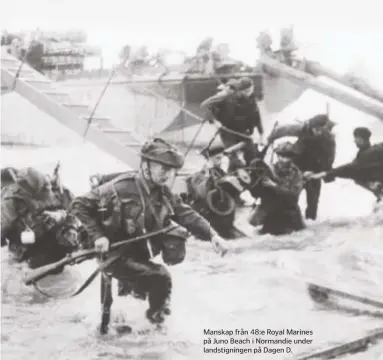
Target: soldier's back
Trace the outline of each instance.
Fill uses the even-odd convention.
[[[377,143],[368,148],[369,149],[359,151],[358,155],[356,160],[361,163],[366,162],[382,162],[383,164],[383,143]]]

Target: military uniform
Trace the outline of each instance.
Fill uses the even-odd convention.
[[[161,229],[173,221],[179,224],[197,237],[208,241],[216,234],[207,221],[188,206],[184,204],[179,196],[172,193],[167,186],[155,186],[147,181],[142,173],[131,172],[123,174],[96,188],[86,195],[76,198],[72,204],[72,213],[79,218],[87,231],[91,241],[106,237],[112,243]],[[183,239],[176,241],[171,246],[172,234],[164,234],[128,245],[124,249],[118,261],[108,268],[107,272],[112,276],[118,279],[120,284],[125,283],[127,289],[133,288],[135,292],[142,295],[148,293],[149,307],[147,314],[149,319],[155,321],[152,315],[162,311],[165,307],[171,293],[172,285],[171,276],[164,266],[151,262],[151,258],[161,253],[164,261],[171,265],[181,262],[185,255],[186,230],[182,235]],[[158,162],[156,156],[164,153],[170,163],[178,161],[174,152],[166,153],[166,149],[155,143],[151,152],[146,159]]]
[[[15,178],[17,175],[17,169],[10,167],[5,168],[1,169],[1,190],[4,188],[8,187],[11,184],[15,182]]]
[[[349,179],[353,179],[357,184],[374,193],[379,202],[383,196],[383,143],[379,143],[371,145],[370,141],[371,131],[367,128],[361,127],[354,130],[354,136],[364,139],[364,145],[359,150],[354,160],[347,164],[342,165],[327,172],[324,180],[327,182],[332,181],[337,177]]]
[[[336,148],[335,138],[331,131],[334,124],[326,115],[317,115],[303,124],[281,126],[275,129],[269,138],[270,142],[285,136],[297,136],[298,139],[294,145],[294,154],[293,158],[294,162],[302,172],[310,171],[313,172],[320,172],[330,170],[335,160]],[[305,214],[306,218],[315,220],[317,216],[321,186],[321,180],[312,179],[306,182],[304,187],[306,191],[307,205]],[[324,127],[328,125],[328,128],[320,135],[314,135],[312,129],[316,127]]]
[[[244,158],[247,165],[257,156],[257,149],[254,145],[251,139],[246,139],[246,137],[252,136],[255,128],[257,128],[260,135],[264,132],[261,119],[260,114],[255,95],[248,97],[238,95],[237,91],[245,90],[251,87],[253,84],[252,80],[248,78],[243,78],[236,82],[231,82],[233,91],[224,91],[206,100],[203,105],[208,107],[218,122],[220,122],[224,127],[237,133],[245,135],[245,137],[239,135],[228,131],[223,128],[220,131],[220,137],[225,149],[235,145],[245,140],[246,146],[243,148]],[[239,167],[239,165],[234,156],[231,156],[229,168],[229,172]]]
[[[250,219],[250,223],[255,226],[258,225],[263,225],[260,233],[264,234],[268,233],[276,235],[284,234],[303,229],[304,225],[300,209],[298,203],[300,194],[303,189],[304,185],[303,177],[302,173],[296,165],[291,161],[278,161],[273,168],[274,175],[272,180],[276,183],[276,186],[271,188],[269,187],[263,189],[261,197],[261,204],[254,211]],[[282,144],[281,148],[276,150],[277,153],[291,156],[292,152],[286,150],[286,144]]]
[[[2,239],[8,239],[10,249],[15,253],[16,257],[20,262],[28,256],[27,247],[22,245],[21,240],[21,236],[24,231],[29,229],[34,232],[37,245],[43,236],[44,238],[47,222],[47,217],[43,211],[52,211],[68,209],[71,200],[73,196],[66,188],[62,193],[58,188],[47,189],[48,181],[46,176],[32,168],[26,168],[18,171],[16,182],[7,186],[2,190],[1,215],[1,235]],[[49,253],[53,253],[54,247],[59,244],[52,239],[46,246],[40,247],[38,252],[34,251],[34,256],[38,256],[40,260],[32,259],[33,267],[41,266],[49,260],[55,261],[60,259],[56,257],[52,259],[44,257]],[[74,221],[72,226],[77,226]]]

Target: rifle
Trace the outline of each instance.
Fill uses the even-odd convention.
[[[31,271],[23,280],[24,284],[28,286],[33,284],[42,279],[56,270],[64,266],[78,264],[86,260],[90,260],[98,255],[98,253],[94,248],[89,250],[82,250],[68,255],[64,258],[59,261],[38,268]],[[169,232],[179,227],[179,225],[174,225],[172,224],[160,230],[156,231],[146,234],[130,239],[124,240],[110,245],[110,249],[113,250],[118,248],[121,246],[136,242],[151,237]]]
[[[58,191],[62,194],[64,190],[64,189],[61,182],[60,173],[61,165],[60,161],[58,161],[53,171],[52,178],[52,184],[60,190]]]

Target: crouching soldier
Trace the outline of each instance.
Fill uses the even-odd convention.
[[[294,153],[293,145],[288,142],[277,145],[275,152],[278,156],[278,160],[273,167],[271,174],[262,180],[261,204],[252,212],[249,223],[254,226],[263,225],[259,234],[267,234],[280,235],[289,233],[303,229],[305,227],[300,209],[298,203],[300,194],[304,185],[302,173],[292,161],[292,157]]]
[[[332,131],[335,124],[327,115],[317,115],[301,124],[280,126],[273,131],[269,138],[269,142],[285,136],[294,136],[299,137],[294,144],[294,162],[303,173],[311,174],[330,170],[335,160],[336,146],[335,136]],[[313,178],[305,182],[304,187],[306,191],[307,205],[305,213],[306,219],[316,220],[318,209],[321,190],[321,181],[317,179]]]
[[[68,215],[66,211],[72,198],[72,194],[66,189],[59,186],[46,175],[32,168],[25,168],[17,171],[14,183],[9,184],[2,192],[1,215],[1,237],[8,240],[10,250],[18,261],[28,260],[30,267],[35,268],[59,260],[77,247],[77,237],[80,226],[78,220]]]
[[[184,261],[186,233],[182,226],[197,237],[211,241],[215,250],[223,255],[227,250],[226,243],[211,227],[207,221],[182,202],[180,197],[172,193],[167,184],[176,176],[176,170],[181,168],[184,163],[183,155],[174,147],[159,138],[145,144],[141,150],[141,164],[138,172],[126,173],[94,189],[89,193],[75,199],[72,205],[72,212],[80,219],[96,249],[100,252],[108,252],[110,244],[123,240],[162,229],[173,221],[181,225],[177,234],[162,234],[143,241],[130,244],[125,248],[109,254],[109,258],[120,255],[117,261],[105,270],[107,274],[119,280],[119,296],[128,295],[132,290],[144,300],[148,294],[149,308],[145,314],[152,323],[161,323],[170,312],[169,303],[172,287],[171,275],[164,266],[155,263],[150,260],[162,252],[162,259],[170,266]]]

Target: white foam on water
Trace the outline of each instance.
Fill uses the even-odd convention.
[[[231,244],[232,252],[224,258],[217,257],[208,243],[190,241],[185,262],[170,269],[174,278],[173,313],[168,322],[168,336],[161,334],[100,337],[97,332],[100,316],[99,280],[95,281],[84,293],[70,300],[47,300],[21,283],[23,270],[17,265],[9,263],[7,251],[2,251],[2,353],[5,360],[34,359],[136,359],[221,359],[222,355],[206,354],[202,352],[205,329],[275,329],[290,328],[310,330],[314,332],[312,345],[294,345],[294,353],[320,349],[339,342],[352,340],[381,325],[381,321],[373,318],[320,309],[309,299],[305,283],[307,279],[317,279],[335,288],[339,287],[353,293],[382,298],[383,272],[382,263],[383,245],[382,240],[383,212],[372,213],[374,206],[374,197],[349,181],[337,180],[330,184],[324,184],[317,221],[308,223],[308,229],[291,235],[279,237],[254,235],[252,239],[242,240]],[[57,161],[61,160],[63,182],[77,195],[89,190],[89,175],[124,170],[125,166],[90,144],[67,147],[34,150],[2,148],[2,166],[34,166],[43,171],[51,172]],[[382,123],[336,102],[308,91],[300,100],[277,117],[284,121],[293,121],[295,117],[305,119],[323,110],[326,101],[330,101],[331,117],[338,123],[337,130],[338,151],[336,165],[351,160],[356,152],[351,135],[354,126],[366,124],[374,130],[373,141],[381,140],[383,135]],[[147,305],[134,299],[116,298],[113,308],[114,320],[120,316],[139,329],[146,329],[149,325],[143,316]],[[367,353],[351,355],[347,359],[365,359],[378,360],[383,352],[383,345],[370,347]],[[75,275],[84,279],[95,267],[95,263],[89,262],[76,266]],[[254,355],[225,355],[226,359],[254,359]],[[277,355],[262,354],[262,359],[283,359]]]

